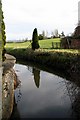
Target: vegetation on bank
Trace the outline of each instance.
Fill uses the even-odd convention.
[[[11,49],[10,48],[6,49],[7,51],[7,53],[14,55],[17,59],[22,60],[28,61],[35,62],[42,65],[53,68],[54,69],[63,70],[61,71],[67,72],[71,72],[75,71],[79,72],[80,70],[80,53],[77,49],[75,52],[72,52],[72,50],[68,52],[69,51],[61,50],[51,50],[53,51],[45,50],[41,49],[33,51],[34,50],[28,49],[24,49],[26,48],[22,49],[23,48],[16,49]]]
[[[4,18],[2,8],[2,4],[0,0],[0,42],[2,54],[2,58],[3,62],[5,59],[5,55],[4,57],[5,52],[5,48],[4,47],[6,43],[6,39],[5,28]]]

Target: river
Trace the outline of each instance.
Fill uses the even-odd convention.
[[[15,119],[17,118],[21,120],[21,119],[26,118],[62,118],[71,119],[73,120],[74,118],[76,119],[80,117],[79,115],[80,113],[77,106],[79,106],[80,104],[80,102],[78,101],[80,93],[80,87],[79,87],[75,84],[66,79],[54,74],[43,70],[37,67],[28,65],[16,64],[15,64],[14,68],[21,83],[17,89],[15,91],[15,101],[13,113],[11,117],[11,118]],[[77,111],[76,109],[77,107]]]

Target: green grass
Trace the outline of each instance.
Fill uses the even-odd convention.
[[[15,42],[13,43],[6,43],[6,46],[4,47],[9,48],[14,48],[12,49],[17,48],[27,48],[30,44],[30,42],[17,43]]]
[[[48,49],[52,48],[52,41],[54,43],[58,42],[56,43],[60,43],[60,38],[54,38],[56,39],[51,39],[41,40],[39,41],[40,47],[41,48],[48,48]]]
[[[45,48],[49,49],[52,48],[52,42],[56,43],[55,42],[61,43],[60,42],[60,38],[54,38],[56,39],[52,39],[40,40],[39,42],[40,48],[44,48],[45,50]],[[32,44],[28,41],[29,42],[17,43],[13,42],[15,43],[8,43],[6,44],[6,48],[23,48],[32,47],[28,45]]]

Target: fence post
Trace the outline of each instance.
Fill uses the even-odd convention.
[[[58,48],[58,43],[56,43],[56,48]]]
[[[52,41],[52,48],[54,48],[54,43]]]

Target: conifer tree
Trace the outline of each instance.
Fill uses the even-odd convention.
[[[38,38],[38,34],[37,29],[36,27],[33,32],[32,39],[32,49],[34,50],[39,48]]]

